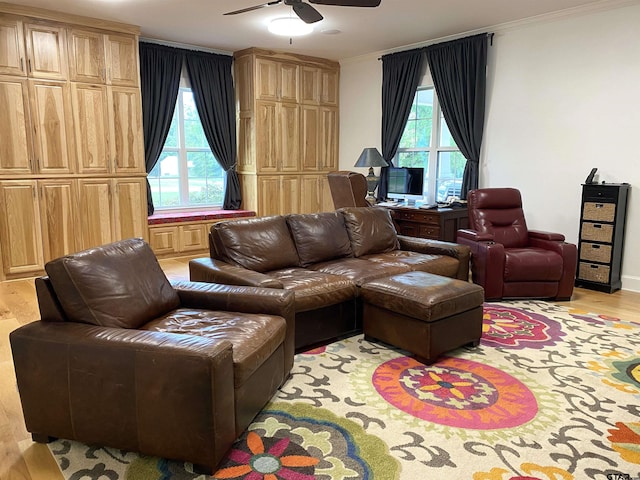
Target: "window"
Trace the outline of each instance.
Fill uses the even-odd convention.
[[[205,136],[195,104],[191,88],[180,88],[170,129],[164,146],[157,163],[148,176],[154,205],[157,210],[211,207],[220,207],[223,202],[225,183],[225,174],[212,153]]]
[[[423,167],[425,172],[424,195],[428,202],[443,202],[450,196],[460,196],[462,181],[466,160],[457,147],[446,124],[440,108],[433,88],[420,88],[416,92],[407,124],[403,133],[397,153],[394,159],[394,165],[401,167]]]

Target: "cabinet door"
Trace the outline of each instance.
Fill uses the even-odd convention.
[[[141,237],[146,239],[148,230],[147,218],[146,182],[144,178],[115,179],[114,217],[115,221],[115,239],[118,240],[135,237]]]
[[[319,123],[319,110],[317,106],[301,105],[301,112],[300,141],[302,151],[301,158],[301,169],[304,171],[314,171],[318,169],[318,155],[319,147],[318,143]]]
[[[320,185],[320,212],[328,212],[335,211],[335,208],[327,176],[325,175],[320,175],[319,181]]]
[[[40,173],[71,173],[74,168],[74,141],[72,131],[72,114],[69,88],[68,83],[39,80],[31,80],[29,84],[32,109],[32,121],[35,134],[34,148],[37,168]]]
[[[70,44],[70,74],[71,80],[76,81],[92,83],[105,83],[104,42],[103,35],[93,31],[74,28],[69,30]]]
[[[278,62],[261,58],[256,58],[256,80],[255,84],[256,88],[256,98],[263,100],[278,100],[278,69],[279,67]]]
[[[61,27],[47,25],[33,24],[25,24],[26,43],[28,55],[28,68],[29,76],[41,78],[63,80],[68,78],[66,57],[67,53],[65,30]]]
[[[81,249],[86,249],[106,244],[112,242],[115,237],[113,223],[113,216],[111,196],[111,179],[78,179],[79,195],[79,223],[80,229]]]
[[[42,231],[44,258],[45,262],[74,252],[78,250],[76,243],[77,239],[75,211],[77,202],[74,180],[47,180],[39,182],[40,211],[42,222]]]
[[[262,176],[258,178],[258,215],[263,216],[277,215],[281,213],[281,187],[280,176]]]
[[[302,175],[300,179],[300,188],[302,195],[300,199],[300,213],[316,213],[320,211],[320,197],[318,176],[314,175]]]
[[[108,65],[108,83],[113,85],[138,87],[138,59],[137,55],[138,49],[138,45],[135,37],[130,35],[123,35],[109,34],[105,36],[105,51],[106,65]]]
[[[26,76],[25,54],[23,38],[23,25],[20,20],[7,17],[0,17],[0,44],[3,48],[0,48],[0,74],[4,74]]]
[[[336,108],[325,107],[321,107],[320,112],[319,152],[319,168],[325,171],[329,171],[338,170],[338,112]]]
[[[109,136],[106,86],[91,85],[78,83],[73,83],[72,87],[73,107],[76,143],[78,167],[79,173],[108,173],[110,169],[110,162],[108,161],[109,149],[108,134]]]
[[[149,244],[156,255],[173,255],[179,253],[178,230],[178,226],[160,227],[154,227],[149,227]]]
[[[281,176],[280,195],[280,210],[279,214],[298,213],[300,212],[300,187],[299,176]]]
[[[256,105],[256,133],[255,137],[256,147],[256,166],[258,172],[276,172],[278,169],[278,159],[277,136],[275,133],[277,130],[277,108],[278,104],[275,102],[269,102],[259,101]]]
[[[110,135],[110,156],[116,172],[145,173],[142,122],[142,115],[140,95],[139,90],[135,88],[119,87],[108,87],[108,94],[110,103],[109,107],[110,119],[109,123]]]
[[[329,106],[337,106],[338,104],[339,87],[338,72],[333,70],[322,69],[320,73],[320,103]]]
[[[28,88],[27,80],[14,77],[0,77],[0,174],[29,174],[32,169],[32,160],[33,156],[32,149],[31,128],[29,127]]]
[[[299,170],[300,142],[299,118],[300,107],[295,104],[280,103],[279,106],[279,122],[277,131],[279,138],[279,145],[278,145],[280,164],[280,170],[286,172],[296,172]]]
[[[3,270],[6,275],[17,274],[42,270],[44,264],[42,254],[42,241],[38,203],[38,199],[35,181],[6,181],[0,183],[0,217],[2,258]]]
[[[320,73],[319,68],[303,66],[300,70],[300,102],[306,104],[318,104],[320,99]]]
[[[204,250],[208,248],[208,235],[207,226],[204,224],[195,224],[191,225],[184,225],[179,227],[180,236],[180,240],[179,248],[181,253],[185,252],[200,251]]]
[[[298,65],[286,63],[279,63],[278,77],[279,99],[283,101],[297,103],[298,101]]]

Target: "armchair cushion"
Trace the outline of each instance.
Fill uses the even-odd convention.
[[[299,258],[284,216],[272,216],[227,222],[220,222],[213,225],[211,231],[215,233],[216,241],[215,246],[224,261],[241,266],[247,269],[259,272],[265,272],[288,267],[299,266]]]
[[[46,264],[45,268],[54,291],[68,319],[73,322],[87,323],[106,327],[137,328],[155,318],[161,316],[178,307],[179,298],[167,279],[150,247],[139,237],[118,242],[59,258]]]
[[[287,220],[300,260],[301,266],[306,267],[313,264],[333,259],[352,255],[350,240],[344,225],[344,217],[335,211],[315,214],[296,214],[288,216]],[[319,237],[323,241],[318,241]]]
[[[355,257],[360,257],[364,255],[389,252],[399,248],[399,244],[396,230],[393,223],[390,210],[383,208],[344,208],[340,210],[344,217],[345,223],[351,244],[351,248]]]
[[[555,282],[559,281],[562,275],[563,269],[563,260],[561,256],[555,252],[538,248],[525,248],[505,249],[504,282],[523,282],[532,281]]]

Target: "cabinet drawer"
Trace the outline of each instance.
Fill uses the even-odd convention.
[[[580,249],[580,259],[583,260],[599,262],[604,263],[610,263],[611,259],[612,247],[609,245],[603,245],[591,243],[582,243]]]
[[[593,281],[591,282],[608,283],[609,281],[610,271],[610,267],[605,265],[598,265],[585,262],[580,262],[578,272],[578,278],[582,280]]]
[[[420,225],[419,232],[419,237],[424,238],[435,239],[439,239],[440,232],[440,228],[436,226],[426,225]]]
[[[581,239],[585,240],[603,242],[611,242],[613,237],[613,225],[607,224],[603,224],[587,222],[583,222],[581,229]]]
[[[613,222],[615,218],[615,209],[616,205],[613,203],[591,202],[587,202],[584,204],[583,215],[583,219],[596,221]]]
[[[409,221],[439,225],[439,214],[431,214],[424,212],[418,211],[414,212],[406,211],[396,211],[394,214],[394,219],[398,221]]]

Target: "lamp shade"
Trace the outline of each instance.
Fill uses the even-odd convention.
[[[373,147],[368,148],[364,148],[354,167],[385,167],[389,165],[385,160],[380,153],[377,148]]]

